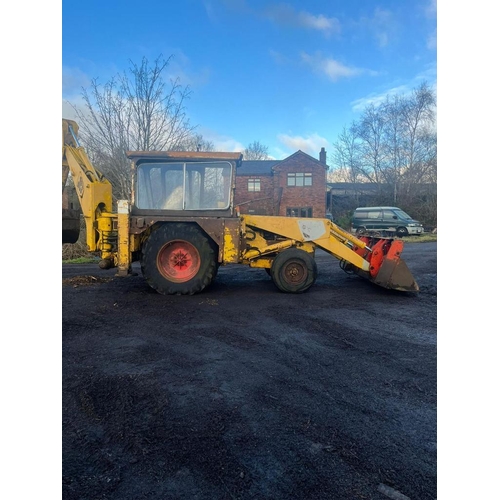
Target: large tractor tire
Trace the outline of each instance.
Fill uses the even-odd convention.
[[[214,243],[195,225],[177,223],[173,224],[164,224],[153,230],[144,244],[141,257],[141,267],[143,275],[150,286],[163,295],[190,295],[200,292],[213,281],[217,272],[217,249]]]
[[[314,283],[317,277],[317,266],[314,257],[306,251],[295,248],[290,248],[279,253],[274,260],[271,269],[271,276],[274,283],[281,291],[289,293],[302,293],[308,290]]]

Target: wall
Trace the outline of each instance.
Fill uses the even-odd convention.
[[[282,197],[280,205],[279,215],[285,216],[287,207],[312,207],[312,217],[324,217],[326,210],[326,166],[315,160],[301,151],[284,160],[274,167],[275,177],[275,182],[282,190]],[[290,172],[312,173],[312,186],[295,187],[287,186],[287,174]]]
[[[256,175],[240,176],[236,175],[235,206],[239,207],[240,213],[244,214],[269,215],[273,215],[274,205],[274,187],[272,175]],[[248,192],[248,179],[256,178],[260,179],[261,190],[256,192]]]

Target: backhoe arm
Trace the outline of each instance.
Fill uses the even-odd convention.
[[[113,245],[116,241],[116,229],[112,226],[116,225],[116,214],[112,214],[112,187],[109,181],[91,163],[84,149],[79,145],[76,133],[78,129],[74,121],[63,119],[63,138],[62,153],[63,175],[63,188],[66,181],[65,176],[65,167],[67,167],[66,177],[71,173],[86,225],[88,251],[92,252],[99,251],[103,259],[112,258]]]

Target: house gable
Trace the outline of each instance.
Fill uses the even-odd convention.
[[[240,206],[240,213],[248,213],[272,215],[294,215],[308,217],[324,217],[326,208],[326,172],[328,168],[325,161],[318,160],[300,150],[282,160],[243,160],[236,173],[235,205]],[[326,158],[324,147],[320,153],[320,158]]]
[[[326,163],[323,163],[304,152],[299,150],[288,157],[282,160],[272,167],[273,171],[277,172],[286,169],[301,167],[306,166],[312,168],[317,168],[319,167],[326,171],[328,167],[327,167]]]

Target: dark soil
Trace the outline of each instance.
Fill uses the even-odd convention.
[[[63,265],[62,351],[63,369],[63,441],[62,488],[64,500],[217,499],[367,499],[382,500],[400,494],[414,500],[437,498],[436,415],[436,320],[437,310],[436,243],[407,243],[403,255],[421,290],[418,295],[384,290],[357,276],[344,274],[333,257],[319,251],[317,258],[319,274],[316,284],[305,294],[281,294],[264,270],[238,266],[221,267],[216,281],[201,294],[190,296],[163,296],[151,289],[141,275],[118,279],[114,270],[100,270],[97,265]]]

